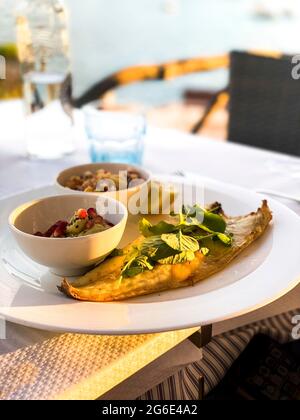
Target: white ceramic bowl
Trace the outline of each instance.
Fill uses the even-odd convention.
[[[141,178],[146,180],[137,185],[127,189],[117,191],[103,192],[97,192],[83,193],[95,196],[95,195],[102,196],[108,196],[116,199],[120,201],[127,206],[129,199],[134,195],[139,193],[142,189],[147,188],[147,186],[151,180],[151,173],[141,167],[127,164],[117,163],[95,163],[93,164],[88,164],[71,167],[59,173],[59,174],[56,180],[56,186],[60,192],[68,193],[69,192],[82,194],[82,192],[73,190],[65,186],[67,181],[72,176],[78,176],[83,174],[84,172],[89,171],[94,172],[100,169],[106,170],[114,174],[117,174],[121,171],[125,171],[130,169],[134,170],[141,175]]]
[[[101,197],[96,195],[80,194],[69,194],[45,198],[27,203],[14,210],[9,217],[9,226],[19,246],[26,255],[39,264],[49,267],[52,272],[61,276],[73,276],[82,274],[106,256],[117,247],[123,235],[126,225],[128,214],[126,207],[121,203],[109,197]],[[33,234],[39,231],[44,232],[51,226],[59,220],[69,220],[77,209],[95,207],[99,214],[103,215],[105,219],[115,225],[111,228],[96,234],[73,238],[49,238],[34,236]],[[108,210],[105,214],[103,206]]]

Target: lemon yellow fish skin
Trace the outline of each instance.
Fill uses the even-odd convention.
[[[245,216],[232,218],[224,215],[227,223],[227,231],[233,235],[233,243],[231,247],[227,247],[218,241],[209,243],[210,253],[205,257],[200,251],[195,254],[195,260],[175,265],[158,265],[151,271],[146,271],[134,277],[123,278],[121,282],[119,280],[126,256],[134,246],[138,245],[144,238],[139,238],[131,244],[124,248],[124,255],[109,259],[88,273],[71,284],[65,278],[61,285],[60,290],[68,296],[78,300],[85,301],[101,302],[118,301],[130,298],[193,285],[207,278],[223,269],[246,248],[257,239],[263,235],[272,219],[272,214],[265,200],[257,211]]]

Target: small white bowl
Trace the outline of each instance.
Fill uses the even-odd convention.
[[[71,194],[45,198],[27,203],[14,210],[9,217],[9,226],[20,248],[26,255],[39,264],[49,267],[53,273],[62,276],[74,276],[83,274],[90,267],[99,262],[117,247],[123,235],[126,225],[128,214],[126,207],[121,203],[109,197],[101,197],[96,195],[80,194]],[[81,208],[95,207],[99,213],[108,221],[115,225],[103,232],[82,237],[68,238],[48,238],[33,235],[37,232],[44,232],[55,223],[60,220],[70,220],[75,211]],[[104,214],[104,208],[108,210]]]
[[[122,202],[126,206],[127,206],[129,199],[134,195],[145,189],[151,180],[151,173],[148,171],[138,166],[119,163],[91,163],[93,164],[88,164],[71,167],[59,173],[55,182],[58,191],[66,193],[70,192],[80,194],[84,194],[80,191],[73,190],[65,186],[71,176],[79,176],[88,171],[94,172],[100,169],[103,169],[114,174],[118,174],[120,171],[133,170],[140,174],[144,182],[139,183],[139,184],[129,188],[117,191],[103,192],[84,192],[85,194],[112,197]]]

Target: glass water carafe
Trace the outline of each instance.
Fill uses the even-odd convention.
[[[19,2],[16,15],[17,27],[17,43],[23,81],[23,91],[25,111],[25,133],[28,154],[34,157],[47,159],[60,157],[73,151],[74,147],[74,137],[72,113],[70,102],[71,81],[70,74],[69,48],[66,11],[63,2],[59,0],[28,0]]]

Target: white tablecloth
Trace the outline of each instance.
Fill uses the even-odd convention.
[[[193,136],[175,131],[150,128],[146,139],[144,165],[155,173],[173,173],[177,171],[202,175],[253,189],[269,188],[288,193],[300,195],[300,159],[228,143],[224,143],[197,136]],[[74,155],[59,161],[29,161],[25,155],[23,136],[23,130],[22,107],[20,102],[13,101],[0,103],[0,198],[17,192],[51,183],[60,169],[75,164],[89,161],[87,144],[82,131],[82,127],[79,121],[78,132],[77,151]],[[0,341],[0,355],[53,336],[53,334],[35,330],[7,323],[7,339]],[[288,299],[283,298],[284,306],[279,302],[282,311],[296,308],[295,301],[290,309]],[[300,206],[296,203],[285,201],[288,205],[300,214]],[[229,327],[228,322],[217,326],[218,332],[224,332]],[[265,316],[271,316],[269,311]],[[260,311],[260,320],[262,316]]]

